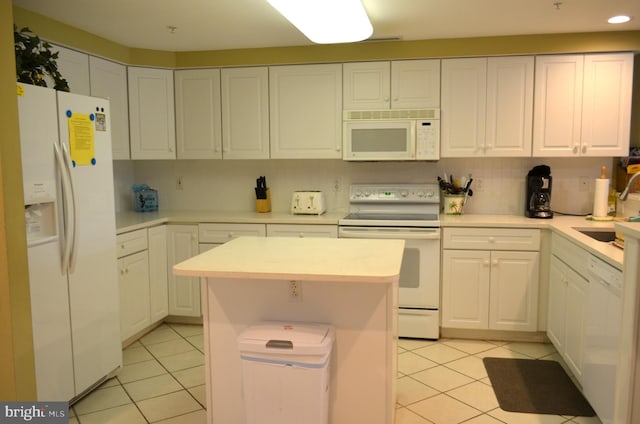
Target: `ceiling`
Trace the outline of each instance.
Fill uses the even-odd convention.
[[[313,44],[270,6],[266,0],[49,0],[13,0],[13,4],[129,47],[174,51],[188,51],[309,45]],[[417,40],[527,34],[562,33],[640,30],[640,1],[635,0],[362,0],[374,28],[373,40],[397,37],[403,40]],[[611,15],[621,13],[632,15],[633,19],[626,24],[612,25],[605,22]],[[175,27],[173,34],[168,27]]]

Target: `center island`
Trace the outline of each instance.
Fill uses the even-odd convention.
[[[404,240],[241,237],[173,266],[175,275],[200,277],[202,282],[202,304],[204,331],[208,423],[246,424],[243,396],[242,363],[238,346],[238,336],[249,327],[264,321],[300,322],[330,324],[335,330],[335,339],[331,356],[329,394],[329,424],[367,423],[372,424],[393,424],[396,398],[398,281],[404,248]],[[292,283],[296,291],[292,295]]]

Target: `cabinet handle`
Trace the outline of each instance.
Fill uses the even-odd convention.
[[[582,154],[586,154],[587,152],[587,147],[588,146],[584,145],[582,147]]]
[[[492,236],[491,235],[488,239],[488,240],[490,243],[494,243],[495,242],[495,238]]]
[[[495,259],[492,261],[492,265],[494,266],[497,266],[499,263],[497,259]]]
[[[123,275],[125,274],[125,270],[124,269],[120,269],[120,274]]]
[[[228,234],[228,238],[232,238],[234,237],[234,233],[233,232],[229,232]]]
[[[299,238],[304,238],[304,233],[302,232],[299,233]]]
[[[122,250],[123,249],[124,251],[125,247],[125,244],[121,244],[120,246]]]
[[[168,148],[169,152],[173,152],[173,147],[169,146],[169,150]]]
[[[489,260],[485,260],[484,262],[483,260],[483,266],[489,266],[490,264]]]
[[[578,147],[576,146],[574,146],[572,152],[573,150],[573,154],[577,154],[578,152]]]

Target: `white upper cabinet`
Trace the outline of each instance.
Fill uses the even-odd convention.
[[[69,88],[71,93],[86,95],[91,95],[90,85],[89,62],[89,55],[73,50],[52,44],[52,51],[57,51],[59,55],[56,62],[58,70],[64,79],[68,82]],[[54,88],[53,80],[47,77],[47,87]]]
[[[562,157],[593,156],[628,156],[630,129],[633,53],[612,54],[538,56],[536,60],[536,78],[533,140],[533,156]]]
[[[220,69],[195,69],[193,70],[176,70],[174,74],[175,86],[176,140],[178,159],[222,159],[221,107],[220,100]]]
[[[391,108],[404,109],[438,108],[440,104],[440,59],[430,59],[426,60],[416,60],[344,63],[343,68],[343,110],[364,110],[387,109]]]
[[[109,99],[110,103],[111,121],[112,147],[113,159],[118,160],[125,160],[130,158],[129,141],[129,123],[127,89],[127,71],[126,66],[113,62],[92,56],[89,56],[89,63],[91,82],[91,95]]]
[[[173,71],[165,69],[128,67],[128,76],[131,159],[175,159],[175,119]]]
[[[314,65],[275,66],[269,68],[270,102],[270,142],[271,158],[278,159],[289,158],[342,159],[342,64],[322,64]]]
[[[483,155],[484,151],[486,111],[486,88],[487,58],[472,58],[470,59],[446,59],[442,61],[442,69],[441,88],[442,92],[441,105],[441,157],[465,157]]]
[[[411,109],[436,108],[440,107],[440,71],[441,61],[438,59],[431,59],[427,60],[415,60],[391,61],[391,108],[402,109]]]
[[[267,67],[248,67],[246,68],[230,68],[221,70],[222,99],[223,159],[269,159],[269,75]]]
[[[531,156],[533,102],[534,58],[529,56],[447,59],[442,61],[441,157],[473,157],[478,156],[501,157]]]

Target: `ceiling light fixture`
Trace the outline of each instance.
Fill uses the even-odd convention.
[[[267,0],[272,6],[304,34],[310,40],[315,43],[322,44],[355,42],[364,40],[371,36],[373,29],[366,12],[360,0]]]
[[[608,19],[608,23],[615,24],[625,23],[630,21],[631,19],[631,17],[624,15],[616,15],[618,16],[614,16]]]

